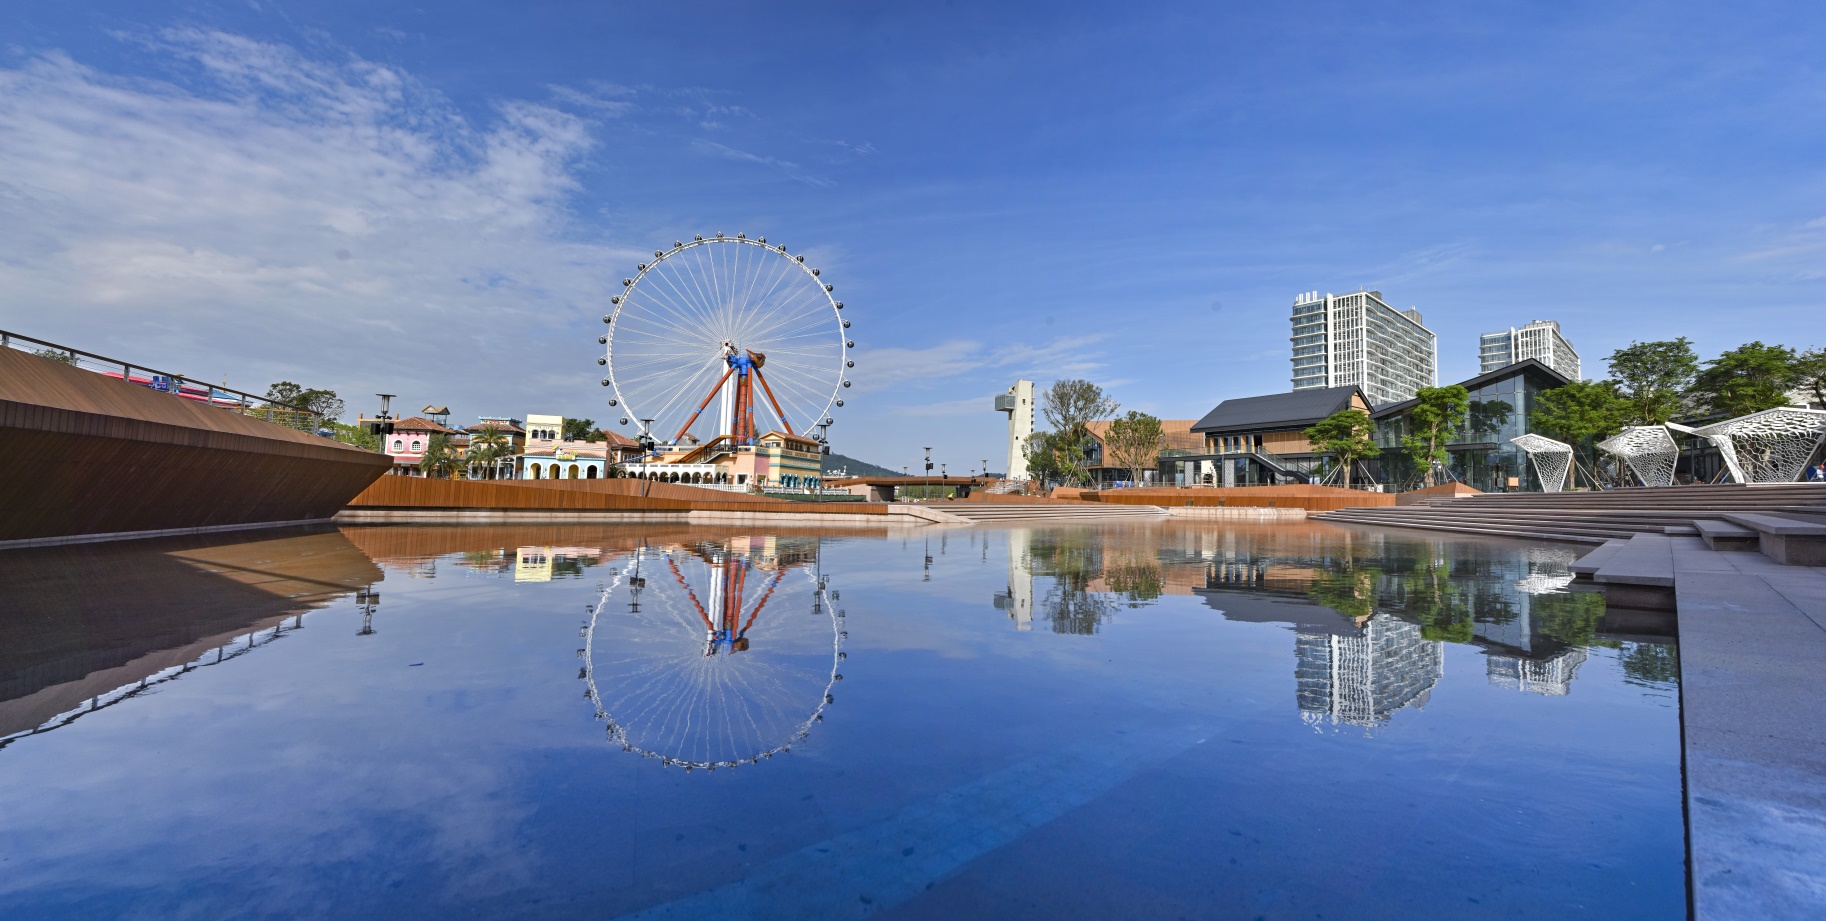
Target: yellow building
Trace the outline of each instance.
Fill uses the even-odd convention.
[[[754,445],[736,444],[733,436],[719,435],[701,444],[690,442],[658,446],[655,459],[620,464],[618,470],[623,475],[696,485],[706,485],[749,491],[816,488],[821,485],[822,447],[812,438],[774,430],[760,436]]]

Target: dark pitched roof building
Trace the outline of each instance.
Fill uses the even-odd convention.
[[[1569,383],[1569,379],[1552,367],[1537,359],[1529,358],[1476,376],[1457,383],[1473,395],[1474,400],[1479,391],[1513,378],[1524,378],[1539,389],[1550,389]],[[1373,418],[1379,421],[1396,417],[1417,405],[1418,398],[1395,403],[1385,404],[1375,409],[1371,414]]]
[[[1191,427],[1191,431],[1208,435],[1306,428],[1341,410],[1354,407],[1367,410],[1370,404],[1357,386],[1340,386],[1225,400]]]

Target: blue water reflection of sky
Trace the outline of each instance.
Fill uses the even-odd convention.
[[[907,536],[745,537],[671,546],[701,602],[716,559],[751,564],[750,606],[779,566],[828,580],[847,635],[830,705],[789,753],[733,769],[685,772],[612,745],[579,676],[583,632],[601,583],[626,608],[629,531],[546,539],[552,567],[512,546],[393,558],[351,533],[386,572],[368,636],[353,595],[336,598],[258,650],[0,748],[0,895],[11,917],[863,917],[1683,917],[1678,717],[1672,683],[1639,663],[1671,648],[1640,636],[1565,627],[1584,610],[1514,589],[1551,582],[1558,558],[1511,544],[1369,538],[1318,525],[1288,530],[961,531]],[[784,586],[757,619],[749,661],[768,664],[768,638],[816,637],[830,620]],[[1528,663],[1558,663],[1559,684],[1505,680]],[[1323,595],[1347,609],[1360,594],[1374,615],[1362,624],[1313,602]],[[645,598],[680,600],[678,582],[646,572]],[[1351,698],[1358,710],[1310,706],[1320,692]],[[754,693],[803,696],[793,683],[764,684]],[[636,638],[598,627],[624,649]],[[1422,672],[1379,680],[1381,667]],[[1470,610],[1470,625],[1436,612]]]

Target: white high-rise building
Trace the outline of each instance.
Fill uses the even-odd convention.
[[[1292,314],[1292,387],[1293,391],[1356,385],[1375,406],[1412,399],[1420,388],[1437,385],[1436,335],[1424,326],[1418,309],[1396,310],[1384,302],[1379,291],[1362,291],[1340,295],[1324,294],[1314,291],[1296,296]]]
[[[1480,338],[1480,373],[1486,373],[1532,358],[1540,361],[1571,380],[1582,380],[1580,358],[1569,341],[1562,335],[1557,321],[1537,320],[1522,327],[1483,334]]]
[[[995,397],[995,410],[1009,414],[1008,431],[1007,477],[1012,480],[1026,480],[1029,476],[1025,448],[1028,439],[1034,432],[1034,382],[1026,380],[1018,380],[1006,393]]]

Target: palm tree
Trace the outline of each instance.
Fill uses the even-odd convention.
[[[498,425],[490,422],[484,424],[476,431],[471,434],[471,445],[468,456],[471,466],[486,471],[485,478],[495,479],[497,462],[511,452],[511,444],[508,438]]]
[[[420,470],[428,477],[448,477],[457,460],[449,436],[442,434],[436,434],[431,436],[425,452],[419,464]]]

